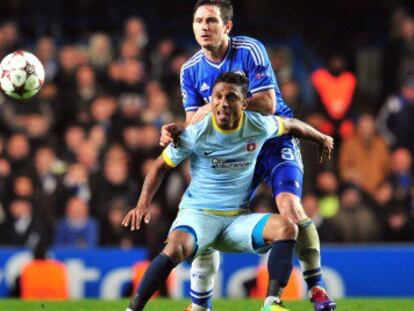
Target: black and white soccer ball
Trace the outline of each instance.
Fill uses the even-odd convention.
[[[25,51],[16,51],[4,57],[0,64],[0,85],[5,94],[15,99],[26,99],[35,95],[41,88],[44,82],[45,74],[43,66],[37,57],[30,53]]]

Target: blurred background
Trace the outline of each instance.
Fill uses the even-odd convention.
[[[191,15],[194,1],[14,0],[1,0],[0,5],[0,58],[17,49],[25,49],[37,55],[45,67],[46,81],[39,95],[30,100],[14,101],[0,93],[0,245],[0,296],[23,295],[19,279],[22,267],[33,257],[59,259],[70,272],[68,298],[93,297],[114,298],[129,294],[136,273],[130,269],[134,263],[150,259],[160,251],[182,195],[189,181],[188,169],[185,165],[168,173],[151,207],[151,223],[133,234],[120,227],[122,216],[136,204],[144,176],[161,150],[158,144],[161,125],[184,119],[179,84],[180,67],[198,48],[192,34]],[[305,176],[303,205],[316,224],[324,247],[322,256],[328,287],[334,296],[414,296],[413,288],[400,283],[413,281],[414,203],[413,165],[414,141],[414,1],[361,0],[357,1],[274,1],[266,0],[246,1],[234,1],[235,13],[233,35],[241,34],[259,38],[266,46],[284,98],[296,115],[336,139],[336,151],[333,161],[320,165],[317,161],[317,146],[302,141]],[[239,285],[245,294],[254,294],[255,283],[249,282],[262,260],[240,254],[239,266],[226,266],[232,255],[224,255],[222,275],[215,295],[234,295],[233,290],[226,287],[240,268],[253,267],[252,273]],[[271,192],[263,186],[251,204],[253,209],[262,212],[274,210]],[[174,289],[162,292],[178,297],[186,294],[188,285],[187,267],[181,267],[176,274]],[[294,298],[305,297],[300,277],[296,281]],[[399,271],[391,275],[377,272],[390,264]],[[396,286],[386,292],[379,284],[384,280]],[[359,257],[361,265],[354,265],[354,257]]]

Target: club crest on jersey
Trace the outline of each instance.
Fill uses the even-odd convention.
[[[253,140],[248,140],[246,144],[246,149],[248,152],[252,152],[252,151],[256,150],[257,146],[256,142]]]

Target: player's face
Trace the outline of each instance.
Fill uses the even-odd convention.
[[[212,95],[212,112],[218,126],[222,129],[228,130],[236,128],[240,119],[242,114],[242,110],[246,108],[246,101],[244,96],[242,92],[242,88],[237,85],[229,83],[219,82],[214,87]]]
[[[220,14],[220,10],[217,6],[211,5],[203,5],[198,8],[194,15],[193,24],[193,30],[197,41],[202,48],[209,50],[213,50],[219,47],[228,40],[228,34],[230,31],[233,23],[229,21],[225,24],[222,19]]]

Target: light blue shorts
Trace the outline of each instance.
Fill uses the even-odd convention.
[[[213,214],[213,211],[209,211],[198,209],[184,208],[186,209],[180,209],[176,218],[171,227],[170,232],[177,229],[185,231],[194,236],[195,240],[195,249],[192,257],[196,257],[197,255],[206,253],[211,248],[226,252],[232,252],[265,253],[272,245],[262,245],[256,248],[253,242],[253,231],[263,218],[267,218],[272,214],[264,213],[250,213],[246,212],[235,216],[225,216]],[[261,229],[261,234],[264,232]]]

